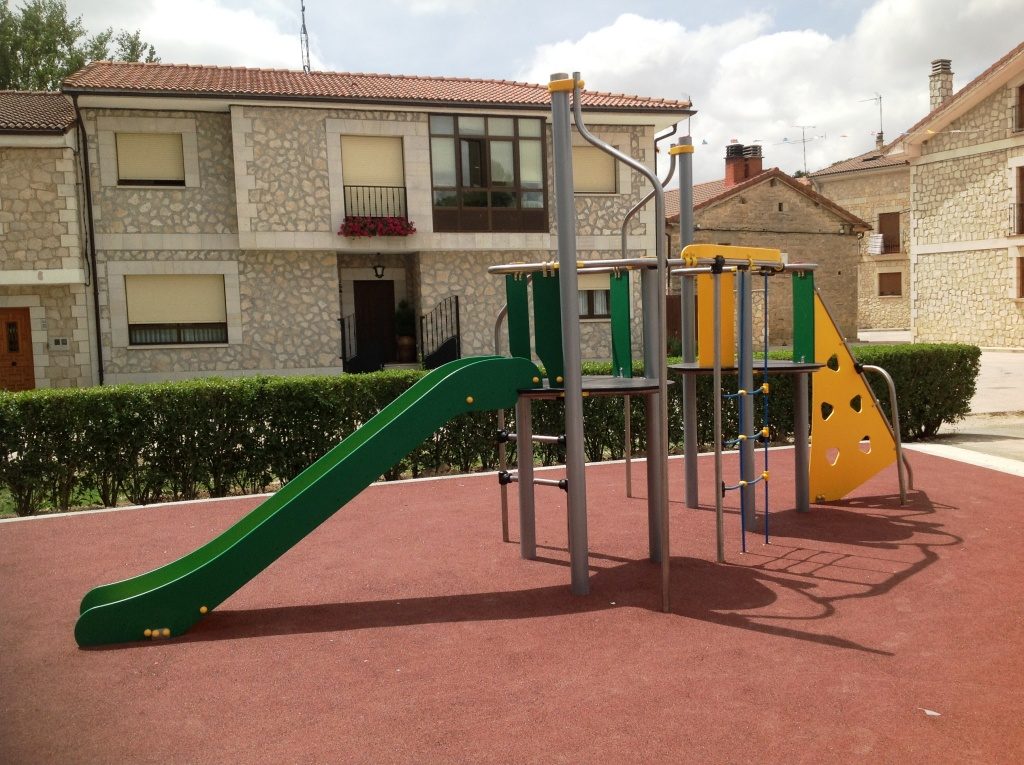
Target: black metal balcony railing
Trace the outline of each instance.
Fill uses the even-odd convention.
[[[423,366],[429,370],[461,357],[460,321],[459,300],[458,296],[450,296],[441,301],[428,313],[420,317],[421,346],[423,353]]]
[[[1015,203],[1010,205],[1010,235],[1024,235],[1024,203]]]
[[[901,252],[901,244],[899,239],[883,239],[882,254],[889,254]]]
[[[393,217],[408,219],[405,187],[379,186],[367,186],[345,185],[344,191],[345,215],[376,218]]]

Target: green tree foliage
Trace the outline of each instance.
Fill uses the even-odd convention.
[[[80,16],[69,20],[65,0],[29,0],[19,7],[12,9],[7,0],[0,0],[0,89],[29,90],[57,90],[65,78],[91,61],[104,60],[159,62],[154,47],[142,40],[138,30],[132,33],[125,30],[115,33],[111,27],[89,37]]]

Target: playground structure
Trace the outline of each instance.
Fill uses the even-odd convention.
[[[576,73],[551,76],[554,190],[558,238],[558,261],[495,266],[488,270],[504,276],[508,302],[496,326],[496,347],[502,318],[507,318],[509,356],[466,357],[431,371],[369,421],[220,536],[178,560],[137,577],[92,589],[82,600],[75,635],[80,646],[169,637],[184,632],[291,548],[453,416],[472,411],[516,409],[517,432],[499,438],[517,440],[519,471],[508,472],[501,442],[501,483],[504,538],[508,540],[507,485],[518,484],[520,551],[523,558],[536,558],[534,486],[552,484],[567,492],[568,536],[572,593],[586,596],[589,586],[583,398],[596,395],[646,398],[648,522],[649,558],[661,565],[662,609],[669,611],[668,436],[668,380],[665,297],[670,269],[680,269],[683,279],[683,363],[673,369],[683,379],[687,505],[696,508],[696,373],[715,375],[716,487],[719,561],[724,560],[721,495],[727,487],[740,490],[745,529],[755,524],[754,485],[769,478],[768,468],[755,477],[753,406],[743,405],[736,441],[741,449],[741,476],[734,488],[721,481],[721,373],[730,365],[728,303],[721,290],[723,276],[736,278],[739,337],[736,360],[741,389],[725,394],[745,400],[770,395],[769,373],[797,375],[797,509],[808,510],[810,493],[817,499],[840,496],[893,461],[899,461],[898,428],[890,428],[812,284],[813,265],[786,266],[777,251],[692,244],[692,143],[686,135],[669,150],[680,169],[682,254],[670,259],[665,250],[663,185],[652,170],[593,135],[585,126],[579,95],[582,82]],[[650,180],[655,206],[656,256],[578,262],[571,154],[572,120],[581,137]],[[794,274],[794,308],[803,319],[791,362],[764,362],[761,389],[754,389],[750,283],[756,272],[767,278],[786,271]],[[577,291],[579,273],[609,273],[613,376],[583,377]],[[556,481],[533,476],[532,443],[544,441],[564,444],[566,478]],[[561,435],[533,435],[530,404],[541,397],[564,400],[565,428]],[[644,377],[633,377],[629,312],[631,273],[640,278]],[[819,369],[832,376],[815,380],[813,412],[815,439],[807,457],[807,379]],[[693,331],[697,290],[712,297],[700,301],[702,337],[699,359]],[[529,315],[531,286],[534,324],[532,348]],[[532,362],[534,351],[544,366],[543,372]],[[646,199],[627,214],[625,225]],[[823,365],[814,360],[829,353]]]

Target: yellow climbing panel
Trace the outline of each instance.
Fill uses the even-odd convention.
[[[710,368],[714,366],[714,277],[710,274],[699,274],[696,278],[697,340],[697,359],[699,367]],[[735,272],[727,272],[720,275],[720,315],[721,319],[720,352],[721,366],[726,367],[736,366],[735,302]]]
[[[857,371],[850,351],[819,295],[815,293],[815,358],[826,365],[812,375],[813,397],[809,481],[811,496],[816,502],[838,500],[897,459],[895,440],[887,420],[879,409],[877,401],[862,375]]]

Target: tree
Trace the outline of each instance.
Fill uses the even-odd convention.
[[[12,10],[6,0],[0,0],[0,89],[31,90],[57,90],[65,78],[91,61],[104,60],[159,62],[153,46],[143,41],[138,30],[133,33],[122,30],[115,35],[112,27],[89,37],[80,17],[68,19],[65,0],[29,0],[18,9]],[[115,48],[111,54],[111,42]]]

